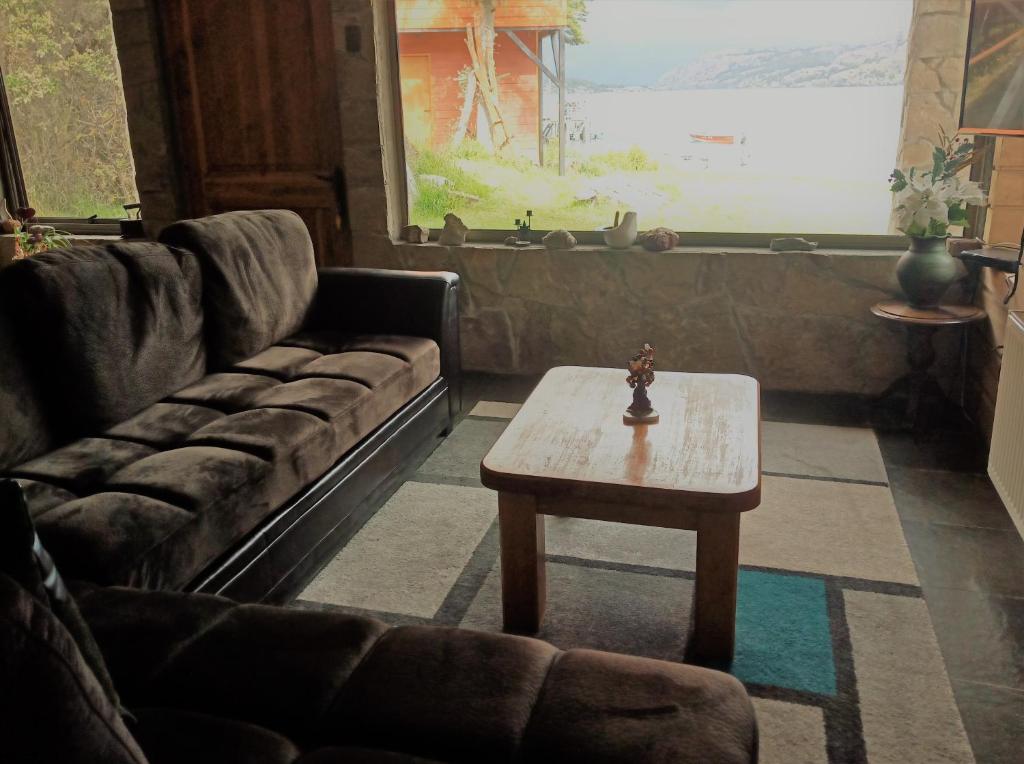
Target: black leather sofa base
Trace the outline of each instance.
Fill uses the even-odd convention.
[[[347,543],[405,477],[408,469],[426,455],[452,426],[452,413],[461,409],[458,393],[450,390],[444,377],[435,381],[350,452],[314,484],[266,520],[228,554],[217,560],[187,586],[186,590],[223,595],[242,602],[286,603],[294,598],[339,549]]]

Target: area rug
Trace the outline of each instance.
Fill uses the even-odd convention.
[[[905,542],[875,437],[871,430],[768,422],[764,423],[763,505],[742,517],[736,656],[730,670],[753,696],[761,731],[762,763],[852,763],[907,764],[973,761],[914,567]],[[482,402],[298,597],[295,606],[373,615],[389,623],[435,623],[489,631],[501,631],[496,494],[479,483],[479,462],[518,408],[514,403]],[[562,648],[586,647],[682,662],[690,622],[695,558],[695,533],[549,516],[547,523],[548,607],[540,637]]]

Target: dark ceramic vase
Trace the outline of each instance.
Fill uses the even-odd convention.
[[[946,246],[946,237],[910,237],[910,247],[899,259],[896,272],[899,283],[911,307],[922,309],[935,308],[951,284],[956,280],[958,273],[956,261],[948,254]]]

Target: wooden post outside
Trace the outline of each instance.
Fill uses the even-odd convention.
[[[534,634],[539,630],[546,604],[545,533],[544,516],[538,514],[536,497],[529,494],[498,492],[503,621],[504,631],[525,634]]]
[[[537,119],[538,141],[538,165],[543,169],[544,163],[544,131],[543,108],[544,72],[542,68],[538,66],[537,71],[538,95],[538,110]],[[539,57],[543,58],[543,34],[537,31],[537,51]]]
[[[558,82],[558,121],[559,143],[559,175],[563,177],[566,173],[566,145],[567,141],[566,110],[565,29],[561,27],[558,31],[558,66],[557,70]]]

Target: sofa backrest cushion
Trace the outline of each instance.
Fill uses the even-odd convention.
[[[50,416],[64,438],[80,437],[115,424],[204,376],[206,350],[203,344],[200,267],[194,254],[154,243],[140,242],[77,247],[47,252],[14,263],[0,272],[0,301],[8,318],[16,321],[17,340],[24,348],[36,384]]]
[[[210,365],[212,370],[222,369],[249,358],[299,330],[305,321],[317,287],[317,273],[312,243],[306,226],[297,214],[284,210],[230,212],[200,219],[181,221],[164,229],[160,236],[160,242],[194,251],[199,258],[203,269],[203,298]]]
[[[55,439],[50,430],[37,390],[23,356],[21,347],[17,344],[11,319],[0,313],[0,472],[51,450],[55,444]]]

